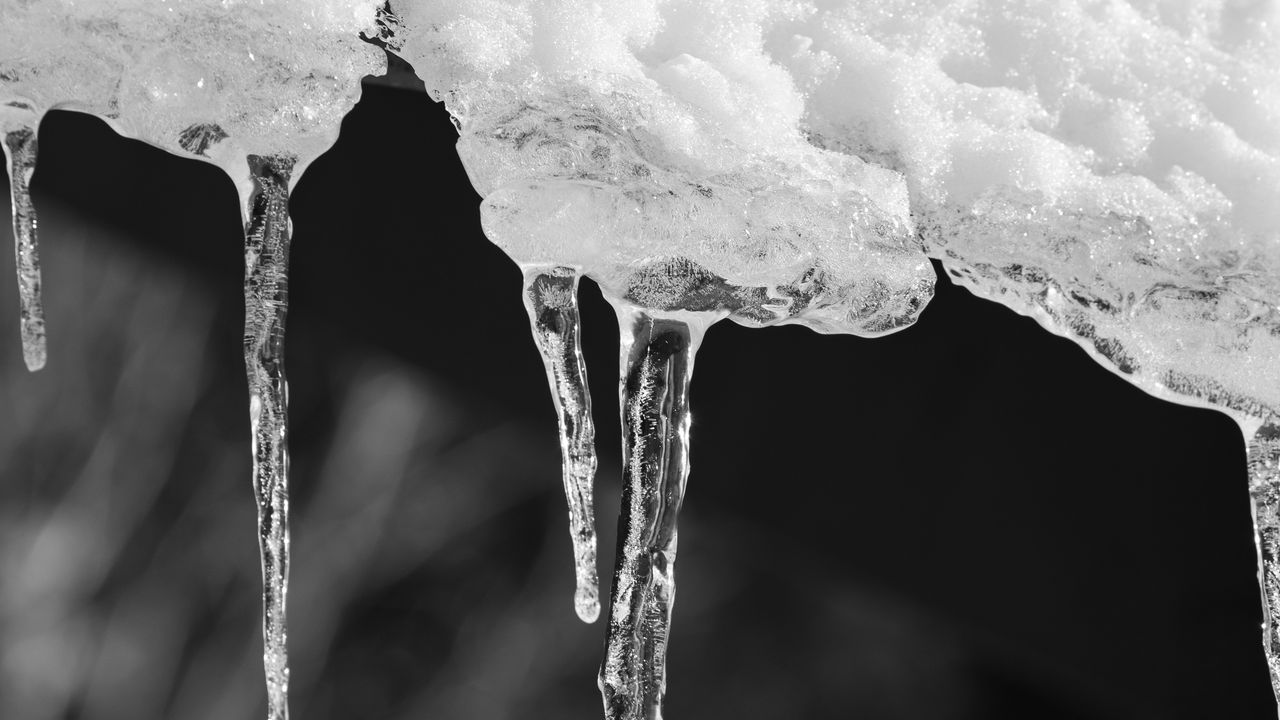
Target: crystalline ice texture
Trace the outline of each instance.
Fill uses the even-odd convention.
[[[660,720],[666,685],[665,661],[676,588],[677,521],[689,472],[690,424],[689,387],[696,353],[708,325],[719,317],[692,313],[653,315],[625,303],[616,303],[621,343],[620,392],[624,467],[618,555],[613,583],[605,658],[598,677],[607,720]]]
[[[1280,5],[1274,2],[1037,2],[911,2],[849,3],[794,24],[792,51],[778,58],[810,92],[807,121],[815,144],[874,160],[903,172],[910,187],[913,218],[927,247],[965,287],[1035,318],[1051,331],[1076,340],[1107,366],[1156,395],[1258,417],[1280,408],[1280,314],[1280,202]]]
[[[435,0],[406,4],[396,47],[456,117],[460,154],[483,201],[485,233],[519,263],[570,266],[594,278],[613,301],[652,311],[721,312],[744,324],[801,322],[823,331],[873,335],[909,324],[932,290],[925,254],[940,260],[962,285],[1036,319],[1050,330],[1076,341],[1105,365],[1157,396],[1225,409],[1251,432],[1280,408],[1280,125],[1280,3],[1041,0],[751,1]],[[1274,503],[1260,502],[1258,524],[1264,551],[1273,543]],[[1270,617],[1280,617],[1280,593],[1265,582]],[[617,712],[619,716],[656,713],[657,701]],[[624,671],[604,684],[606,694],[632,680]],[[1275,483],[1254,473],[1257,486]]]
[[[933,273],[913,236],[903,177],[853,156],[821,150],[808,143],[800,123],[804,96],[760,46],[762,29],[795,13],[772,3],[708,3],[679,0],[663,4],[619,2],[422,2],[396,7],[404,24],[395,44],[454,115],[460,130],[459,153],[477,190],[485,197],[481,216],[487,236],[521,264],[556,264],[580,268],[609,295],[652,310],[727,310],[733,320],[753,325],[800,321],[822,331],[878,335],[910,324],[932,294]]]
[[[0,106],[13,99],[23,100],[39,114],[60,107],[100,115],[119,132],[180,154],[216,159],[224,153],[239,178],[246,154],[288,153],[309,160],[327,148],[335,138],[342,118],[359,97],[360,79],[383,68],[382,52],[359,39],[360,32],[373,30],[378,3],[371,0],[103,0],[35,0],[31,2],[0,2],[0,25],[4,30],[0,53]],[[233,145],[220,154],[214,148],[229,137]]]
[[[1010,1],[630,2],[457,0],[405,4],[400,48],[460,123],[459,151],[485,203],[485,229],[517,260],[581,265],[613,295],[660,307],[716,300],[747,323],[814,314],[788,287],[821,277],[816,305],[849,310],[813,323],[825,329],[863,331],[905,323],[928,292],[914,237],[968,288],[1041,320],[1150,392],[1253,414],[1280,404],[1280,367],[1275,366],[1276,251],[1280,235],[1280,12],[1277,3],[1040,0]],[[690,274],[692,287],[672,287],[671,277]],[[902,180],[909,195],[909,212],[900,198]]]
[[[0,4],[4,44],[0,46],[0,124],[14,188],[15,224],[27,362],[34,369],[43,363],[43,329],[39,321],[39,269],[36,262],[35,223],[25,185],[35,162],[35,134],[41,115],[50,109],[67,108],[99,115],[122,134],[146,141],[170,151],[215,162],[233,178],[240,193],[246,240],[246,319],[244,345],[253,437],[253,483],[257,497],[264,586],[264,659],[270,720],[288,720],[288,680],[286,606],[289,559],[288,506],[287,385],[283,364],[290,227],[288,195],[307,164],[334,142],[342,118],[358,99],[361,78],[382,68],[382,52],[359,38],[362,31],[375,32],[378,3],[367,0],[173,0],[108,0],[83,2],[37,0]]]
[[[36,233],[37,223],[36,212],[30,196],[29,184],[35,168],[38,143],[36,126],[14,117],[17,113],[9,112],[10,117],[0,119],[0,136],[10,188],[15,248],[15,257],[20,303],[20,321],[24,358],[29,371],[41,370],[46,361],[46,349],[38,246]],[[10,111],[18,109],[10,105]]]
[[[573,269],[557,266],[525,266],[524,300],[535,342],[543,358],[559,425],[564,487],[569,511],[569,522],[574,551],[576,585],[574,610],[584,622],[594,622],[600,613],[597,561],[597,539],[594,504],[594,483],[598,463],[595,448],[595,431],[585,364],[580,348],[580,318],[577,299],[579,276]]]
[[[254,192],[244,200],[246,219],[246,256],[244,353],[250,396],[251,446],[253,458],[253,485],[258,507],[258,532],[263,575],[263,637],[269,720],[288,720],[288,682],[286,602],[289,567],[289,522],[287,415],[288,387],[284,366],[285,322],[288,306],[288,262],[291,231],[287,208],[294,162],[292,156],[249,157],[249,174],[254,184]]]
[[[100,115],[124,134],[221,164],[236,179],[246,206],[249,284],[270,275],[265,292],[249,294],[249,368],[259,412],[274,402],[273,418],[254,427],[265,453],[256,470],[266,497],[284,486],[284,377],[275,373],[283,330],[288,186],[330,141],[380,55],[357,36],[374,32],[410,61],[458,122],[460,154],[483,201],[483,228],[518,264],[591,276],[614,303],[653,325],[686,315],[756,325],[795,322],[823,331],[875,336],[909,325],[933,293],[932,256],[963,284],[1078,342],[1108,367],[1155,395],[1228,410],[1248,429],[1272,667],[1279,667],[1275,451],[1280,391],[1280,64],[1280,4],[1273,0],[1178,3],[1147,0],[408,0],[374,28],[379,3],[368,0],[0,0],[0,119],[6,132],[36,128],[42,112],[64,106]],[[671,577],[635,596],[645,613],[612,619],[604,688],[614,717],[659,716]],[[630,476],[639,498],[671,486],[670,541],[642,533],[656,514],[636,508],[619,578],[645,578],[645,562],[674,558],[674,510],[684,487],[641,463]],[[645,398],[659,376],[688,378],[641,353],[623,371],[643,380],[629,397]],[[19,248],[30,247],[25,283],[38,276],[32,224],[20,227]],[[263,523],[269,551],[287,541],[282,524]],[[670,447],[658,433],[637,430],[634,447]],[[678,412],[636,413],[687,427],[687,405]],[[574,479],[579,515],[587,508],[585,471]],[[279,253],[259,259],[263,238],[274,238]],[[282,625],[275,683],[285,679]],[[274,233],[254,234],[256,220],[270,216]],[[253,212],[269,184],[271,212]],[[649,338],[643,322],[623,329]]]

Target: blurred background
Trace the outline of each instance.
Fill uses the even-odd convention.
[[[871,720],[1276,718],[1259,639],[1259,609],[1242,440],[1227,417],[1150,399],[1028,320],[952,287],[942,275],[936,299],[913,329],[877,341],[821,336],[799,328],[749,330],[723,322],[708,333],[694,379],[693,471],[682,520],[667,716],[676,720],[832,718]],[[478,202],[455,155],[448,116],[403,73],[369,86],[333,150],[315,163],[296,190],[288,350],[292,406],[293,566],[290,596],[294,718],[307,720],[600,718],[596,676],[605,624],[582,625],[572,611],[573,576],[552,404],[520,299],[520,273],[479,231]],[[234,189],[219,170],[120,138],[92,117],[55,111],[44,121],[34,193],[40,217],[50,356],[46,370],[28,375],[21,360],[11,253],[0,253],[0,382],[0,719],[232,720],[264,717],[257,556],[242,351],[241,231]],[[583,282],[584,339],[600,436],[599,509],[603,582],[610,581],[619,491],[616,323],[594,286]]]

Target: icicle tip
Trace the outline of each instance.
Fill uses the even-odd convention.
[[[45,344],[42,337],[39,342],[27,344],[24,344],[23,350],[25,365],[30,372],[37,372],[45,367],[47,359],[47,353]]]
[[[599,617],[601,610],[597,586],[592,585],[578,588],[575,594],[575,611],[580,620],[589,624],[594,623]]]

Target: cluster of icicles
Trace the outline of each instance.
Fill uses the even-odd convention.
[[[696,352],[707,327],[725,315],[717,312],[654,311],[614,300],[621,332],[621,381],[624,467],[619,556],[616,561],[604,658],[599,681],[608,720],[660,719],[665,685],[665,658],[675,590],[676,523],[689,471],[689,385]],[[250,390],[254,490],[257,498],[264,584],[264,658],[270,720],[286,719],[288,678],[286,608],[289,549],[288,514],[287,386],[283,364],[290,226],[287,201],[298,171],[293,155],[248,156],[251,184],[240,188],[245,231],[245,358]],[[578,268],[550,265],[524,267],[524,299],[537,347],[543,358],[559,421],[564,487],[568,502],[576,572],[575,610],[582,620],[593,623],[600,614],[593,493],[596,462],[589,390],[579,343]],[[45,365],[46,349],[34,208],[28,191],[37,156],[37,126],[6,125],[2,140],[11,189],[24,360],[30,370]],[[1280,423],[1270,420],[1247,428],[1251,495],[1254,504],[1264,605],[1264,644],[1274,687],[1280,684],[1280,538]],[[1216,398],[1215,406],[1235,407],[1230,398]],[[1254,416],[1271,417],[1264,409]]]
[[[295,160],[287,155],[264,157],[251,155],[247,158],[253,190],[241,199],[245,219],[245,319],[244,350],[249,387],[253,462],[253,485],[257,497],[259,538],[264,584],[264,656],[269,714],[271,719],[286,719],[288,678],[286,608],[289,555],[288,511],[287,384],[284,368],[284,347],[290,226],[288,204]],[[10,183],[21,314],[20,324],[24,359],[29,370],[36,371],[45,365],[47,354],[41,295],[41,279],[36,232],[37,216],[28,190],[37,158],[37,127],[24,126],[4,131],[4,150]]]
[[[620,302],[616,305],[621,332],[624,474],[622,544],[616,566],[604,661],[599,682],[608,719],[659,718],[665,687],[665,655],[675,589],[676,520],[689,470],[689,385],[695,352],[707,327],[723,315],[718,313],[651,312]],[[287,399],[284,352],[290,224],[288,205],[296,161],[289,155],[248,156],[252,190],[241,197],[245,223],[245,358],[250,394],[253,470],[264,586],[264,658],[269,720],[288,718],[288,679],[286,604],[289,565]],[[525,267],[524,297],[537,347],[543,357],[557,412],[576,573],[575,610],[583,621],[594,622],[600,614],[593,487],[597,465],[589,389],[579,342],[578,271],[568,266]],[[37,127],[8,128],[3,137],[12,201],[24,360],[31,371],[41,370],[47,360],[35,211],[28,188],[37,158]]]

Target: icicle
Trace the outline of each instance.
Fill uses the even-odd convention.
[[[11,193],[16,266],[20,298],[20,322],[24,359],[28,370],[36,371],[44,367],[46,360],[46,343],[41,291],[41,278],[36,231],[37,227],[37,216],[29,194],[29,184],[35,169],[37,154],[37,130],[35,124],[14,126],[10,124],[5,126],[4,148]]]
[[[288,215],[288,196],[295,158],[287,155],[263,156],[249,155],[248,162],[252,190],[242,199],[245,209],[245,293],[246,311],[244,347],[250,397],[254,487],[258,506],[258,530],[263,572],[264,630],[264,661],[268,698],[268,720],[286,720],[288,680],[286,606],[289,563],[287,412],[288,393],[284,365],[284,341],[287,306],[287,268],[291,227]]]
[[[1258,553],[1258,574],[1263,603],[1263,643],[1273,688],[1280,704],[1280,425],[1273,419],[1261,425],[1247,444],[1250,496],[1254,514],[1255,536]]]
[[[618,310],[621,338],[621,405],[623,432],[624,481],[618,546],[604,664],[599,679],[607,720],[659,720],[665,688],[665,657],[675,588],[673,572],[677,541],[676,522],[689,470],[689,415],[688,392],[695,354],[708,324],[697,317],[657,317],[619,303]]]
[[[556,266],[525,267],[524,302],[529,315],[534,339],[542,355],[558,418],[562,459],[562,476],[569,512],[569,526],[574,552],[576,581],[575,610],[583,622],[595,622],[600,612],[597,570],[597,539],[595,525],[593,486],[597,465],[594,442],[595,436],[585,365],[580,349],[580,325],[577,296],[580,275],[576,269]]]

